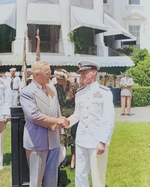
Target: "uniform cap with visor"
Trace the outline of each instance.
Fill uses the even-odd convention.
[[[97,70],[97,72],[100,68],[100,66],[94,62],[90,61],[81,61],[78,63],[78,67],[81,68],[75,73],[80,74],[81,71],[88,70]]]

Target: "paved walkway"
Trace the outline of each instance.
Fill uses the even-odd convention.
[[[145,106],[147,107],[137,107],[131,108],[131,116],[126,115],[122,116],[120,116],[121,112],[121,107],[116,107],[115,110],[115,120],[117,121],[126,122],[124,121],[133,122],[150,122],[150,106]]]

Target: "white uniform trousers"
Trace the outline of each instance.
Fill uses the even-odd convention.
[[[99,155],[96,154],[96,149],[90,148],[86,148],[76,145],[76,162],[75,181],[75,187],[89,187],[88,176],[90,169],[91,171],[92,183],[92,187],[105,187],[105,180],[107,164],[108,149],[108,145],[106,145],[105,150],[105,151],[103,154]]]
[[[3,142],[4,134],[4,130],[1,134],[0,132],[0,170],[3,169]]]
[[[18,90],[11,90],[11,96],[12,94],[11,99],[11,106],[17,106],[18,104],[18,94],[19,96]]]
[[[30,179],[30,187],[41,187],[41,186],[43,182],[43,187],[57,187],[58,176],[59,152],[59,148],[54,148],[56,149],[51,149],[53,150],[39,152],[35,151],[30,151],[26,150],[28,165],[29,163]]]

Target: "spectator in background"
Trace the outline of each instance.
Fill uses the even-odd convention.
[[[31,71],[31,68],[28,68],[27,71],[27,85],[30,84],[33,78]]]
[[[55,84],[56,90],[57,90],[58,98],[60,106],[62,116],[68,117],[73,114],[75,105],[75,95],[78,88],[76,84],[74,82],[70,82],[68,79],[68,74],[66,70],[62,69],[56,69],[53,76],[57,78],[57,84]],[[75,126],[71,128],[71,131],[69,130],[65,130],[65,133],[62,142],[63,143],[65,147],[71,146],[71,151],[72,155],[71,162],[71,168],[72,170],[75,166],[75,140],[77,127],[77,123]],[[64,167],[66,163],[66,158],[63,163],[62,162],[61,167]],[[71,135],[69,134],[71,133]]]
[[[109,87],[110,81],[108,79],[108,75],[106,75],[105,74],[104,79],[105,80],[101,81],[101,85],[103,85],[107,87]]]
[[[76,87],[77,90],[79,87],[79,83],[77,82],[77,78],[74,78],[74,83]]]
[[[11,68],[10,71],[11,76],[9,77],[8,78],[8,83],[11,89],[11,106],[17,106],[18,104],[18,98],[20,85],[21,81],[20,82],[20,77],[19,77],[15,75],[16,71],[16,68]]]
[[[113,79],[111,83],[110,82],[111,87],[115,89],[116,88],[120,88],[120,83],[117,79],[117,76],[113,76]]]
[[[0,79],[0,170],[3,169],[3,145],[4,131],[6,127],[8,121],[10,117],[10,109],[9,109],[11,105],[11,90],[9,85],[8,84],[7,80],[2,78],[1,76]]]
[[[132,87],[134,84],[133,79],[129,77],[129,75],[126,71],[125,76],[126,77],[122,77],[120,81],[121,91],[121,105],[122,111],[121,115],[125,115],[125,108],[127,104],[127,115],[131,116],[130,109],[131,109],[131,105],[132,91]]]
[[[101,85],[103,85],[103,76],[101,75],[100,74],[98,83]]]
[[[113,78],[113,79],[110,83],[109,87],[110,87],[113,94],[113,101],[114,105],[118,105],[120,102],[120,81],[116,78],[118,77],[114,75]]]

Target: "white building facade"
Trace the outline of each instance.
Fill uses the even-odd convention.
[[[126,56],[119,56],[115,50],[121,48],[123,43],[131,45],[136,43],[141,49],[145,48],[150,51],[150,45],[147,41],[150,28],[150,15],[148,15],[148,8],[150,4],[149,0],[0,0],[0,10],[10,13],[4,16],[0,12],[0,24],[6,24],[16,29],[16,36],[15,41],[12,42],[12,52],[7,54],[3,53],[0,54],[0,60],[3,65],[22,65],[23,57],[23,51],[24,33],[27,32],[26,45],[27,64],[30,65],[35,61],[36,51],[36,31],[38,27],[40,31],[41,47],[41,60],[45,60],[51,65],[77,65],[79,60],[91,60],[97,62],[102,67],[129,66],[133,66],[134,64],[130,58]],[[70,42],[69,33],[80,28],[92,28],[93,45],[96,51],[94,54],[75,54],[75,48],[74,43]]]
[[[111,16],[114,19],[124,28],[130,32],[130,33],[136,37],[136,43],[139,48],[142,49],[146,48],[150,53],[150,45],[147,41],[149,37],[150,27],[150,16],[149,12],[150,2],[149,0],[122,0],[120,1],[116,0],[104,0],[104,12]]]

